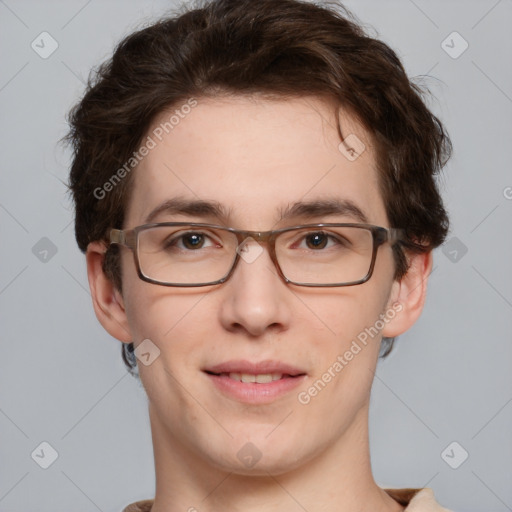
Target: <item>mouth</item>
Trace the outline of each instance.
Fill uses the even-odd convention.
[[[233,372],[227,372],[217,373],[206,371],[206,373],[220,377],[227,377],[233,380],[244,383],[251,383],[264,384],[284,379],[295,378],[305,375],[304,373],[300,373],[296,375],[292,375],[284,373],[263,373],[257,374]]]
[[[258,404],[269,403],[288,393],[306,379],[307,373],[298,368],[277,361],[264,361],[257,363],[239,360],[229,362],[203,369],[203,371],[214,385],[223,395],[240,402]]]

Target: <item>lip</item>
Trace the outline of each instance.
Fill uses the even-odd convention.
[[[304,370],[282,362],[273,360],[265,360],[258,362],[254,362],[246,360],[231,360],[216,365],[207,367],[203,371],[220,374],[221,373],[245,373],[254,375],[268,373],[280,373],[295,376],[307,373]]]
[[[232,360],[203,369],[204,373],[218,390],[224,395],[231,399],[250,404],[265,404],[270,403],[292,391],[304,381],[307,375],[304,371],[296,367],[277,361],[268,360],[259,362],[252,362],[244,360]],[[281,379],[266,383],[245,383],[229,378],[228,373],[243,373],[255,375],[259,374],[276,373],[284,374]]]

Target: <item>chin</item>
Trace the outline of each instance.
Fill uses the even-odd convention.
[[[290,439],[279,436],[272,440],[265,433],[260,436],[251,436],[251,440],[247,440],[245,436],[231,440],[225,451],[217,453],[210,453],[209,457],[213,465],[224,471],[240,475],[265,477],[287,473],[295,469],[314,457],[314,448],[310,452],[303,441],[295,443]]]

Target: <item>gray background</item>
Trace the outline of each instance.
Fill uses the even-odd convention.
[[[2,143],[0,185],[0,231],[2,243],[0,274],[1,348],[0,375],[0,511],[118,511],[129,502],[154,496],[154,469],[146,398],[140,385],[125,370],[120,357],[120,343],[105,333],[95,318],[88,289],[84,258],[74,243],[72,206],[62,181],[66,181],[70,155],[55,143],[66,133],[65,114],[81,94],[90,68],[109,56],[116,41],[133,30],[157,18],[174,4],[166,1],[0,1],[0,139]],[[454,156],[440,181],[453,224],[449,244],[436,252],[426,308],[418,324],[400,339],[392,355],[379,365],[374,387],[371,412],[371,449],[375,478],[380,485],[395,487],[432,487],[440,503],[456,511],[483,512],[512,510],[512,386],[511,365],[512,249],[510,223],[512,208],[511,142],[512,106],[512,1],[351,0],[345,4],[400,55],[410,76],[429,75],[425,82],[436,97],[428,103],[446,125],[455,145]],[[48,31],[60,46],[48,59],[42,59],[30,46],[42,31]],[[30,456],[44,440],[58,452],[58,459],[45,471]],[[441,43],[455,30],[469,43],[469,48],[456,59],[447,54]],[[461,48],[461,40],[446,40],[452,53]],[[455,440],[457,445],[443,457],[442,452]],[[455,470],[462,457],[465,449],[470,457]]]

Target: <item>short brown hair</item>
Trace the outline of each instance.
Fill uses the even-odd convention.
[[[396,280],[407,272],[406,251],[427,252],[443,243],[448,230],[448,218],[434,178],[451,156],[451,142],[440,121],[429,110],[422,99],[423,89],[409,80],[397,55],[388,45],[366,34],[345,7],[329,8],[297,0],[212,0],[159,21],[128,36],[118,44],[111,59],[103,63],[89,77],[85,95],[69,114],[70,131],[64,139],[74,147],[69,186],[76,207],[75,234],[79,248],[85,253],[89,241],[108,240],[108,228],[122,228],[131,188],[131,172],[109,189],[108,197],[98,199],[96,192],[133,156],[157,115],[192,98],[257,94],[272,97],[322,96],[331,98],[354,117],[369,133],[375,147],[379,182],[390,225],[404,229],[406,236],[400,247],[395,248]],[[108,249],[103,269],[118,289],[122,288],[118,248],[115,244]],[[135,366],[132,344],[123,344],[123,359],[131,371]],[[388,355],[393,345],[393,339],[384,339],[380,356]]]

